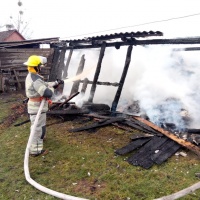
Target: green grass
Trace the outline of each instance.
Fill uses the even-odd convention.
[[[59,118],[52,118],[48,117],[47,124],[47,138],[44,143],[45,148],[50,151],[47,155],[34,158],[31,156],[29,164],[31,177],[40,184],[51,189],[70,195],[95,200],[95,199],[102,200],[149,200],[171,194],[190,186],[200,180],[194,174],[200,172],[200,159],[191,152],[184,149],[188,156],[184,157],[173,156],[164,163],[160,165],[156,165],[147,170],[140,167],[132,166],[125,161],[128,156],[115,156],[114,150],[128,144],[131,133],[119,129],[113,126],[110,126],[98,129],[94,132],[83,132],[71,133],[67,131],[71,128],[83,126],[80,120],[75,120],[62,122]],[[46,200],[58,199],[36,189],[25,180],[23,167],[24,155],[29,135],[30,122],[18,127],[13,125],[27,119],[27,115],[22,115],[14,120],[9,121],[7,116],[12,115],[16,110],[12,108],[17,106],[22,102],[12,96],[13,101],[5,104],[5,99],[0,98],[1,107],[0,120],[7,123],[0,123],[0,150],[1,154],[0,159],[0,199],[4,200],[8,200],[12,199],[17,200],[25,199],[30,200]],[[190,194],[180,199],[187,200],[193,199],[199,200],[200,194],[200,190],[196,190],[193,194]]]

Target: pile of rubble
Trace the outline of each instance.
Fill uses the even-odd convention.
[[[57,116],[62,116],[63,119],[70,116],[77,115],[94,119],[95,122],[78,128],[72,129],[68,131],[74,132],[83,131],[97,128],[109,125],[113,125],[126,130],[129,128],[138,130],[142,133],[138,134],[134,134],[130,139],[130,143],[116,150],[115,153],[118,155],[129,155],[127,162],[135,166],[140,166],[147,169],[156,164],[160,164],[166,161],[170,157],[183,147],[188,149],[192,151],[200,157],[200,150],[199,146],[200,138],[200,130],[196,129],[185,129],[184,132],[178,132],[175,124],[167,123],[163,123],[161,127],[149,121],[147,116],[143,116],[126,114],[119,112],[112,113],[109,106],[104,104],[85,103],[81,108],[77,107],[75,103],[70,101],[70,100],[80,93],[75,93],[70,97],[63,102],[53,104],[47,114]],[[140,111],[136,105],[137,111]]]

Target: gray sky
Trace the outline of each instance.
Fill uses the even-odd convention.
[[[51,0],[21,0],[23,4],[20,9],[24,11],[24,17],[29,24],[29,28],[33,31],[32,38],[62,37],[61,38],[76,36],[80,38],[93,35],[94,36],[119,32],[154,31],[159,31],[163,32],[165,37],[177,37],[200,36],[200,31],[199,27],[200,21],[200,14],[198,15],[177,19],[138,26],[135,25],[181,17],[200,13],[199,4],[199,0],[128,0],[102,0],[98,1],[90,0],[59,0],[55,1]],[[9,15],[16,16],[19,10],[18,4],[18,0],[7,0],[1,2],[0,25],[9,22]]]

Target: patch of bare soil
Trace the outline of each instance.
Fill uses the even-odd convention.
[[[0,128],[4,128],[8,127],[20,117],[26,114],[27,113],[26,109],[26,105],[24,104],[23,103],[24,95],[19,93],[15,94],[16,93],[12,94],[8,93],[4,93],[0,96],[3,101],[3,104],[7,104],[8,103],[10,107],[8,108],[11,109],[10,115],[6,117],[2,120],[0,124]]]
[[[96,194],[101,193],[99,192],[107,186],[103,183],[99,183],[98,180],[94,180],[93,182],[90,182],[86,180],[83,180],[79,181],[74,189],[74,191],[80,193],[80,192],[82,193],[91,194],[89,195]]]

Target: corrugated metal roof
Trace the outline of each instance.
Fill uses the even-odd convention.
[[[126,41],[126,38],[134,38],[156,36],[163,36],[163,33],[159,31],[152,31],[146,32],[148,31],[139,32],[133,32],[117,33],[107,35],[103,35],[91,37],[84,38],[82,39],[66,40],[62,40],[60,41],[68,43],[66,42],[72,43],[70,42],[77,43],[86,43],[91,42],[97,40],[102,40],[100,41],[106,40],[117,39],[121,39],[122,41]]]

